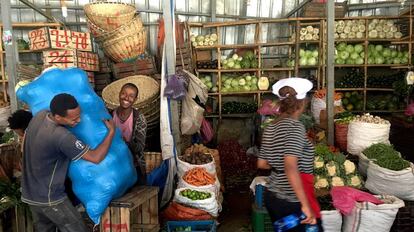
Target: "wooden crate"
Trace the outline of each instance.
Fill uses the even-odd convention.
[[[67,30],[54,29],[46,27],[42,27],[29,32],[30,50],[60,49],[75,49],[83,51],[92,51],[92,42],[91,38],[90,33],[86,33]]]
[[[86,71],[99,71],[99,64],[98,55],[90,52],[79,51],[75,50],[48,50],[43,52],[43,62],[45,67],[55,66],[61,68],[78,67]]]
[[[326,17],[326,3],[314,2],[309,2],[302,8],[301,15],[303,17]],[[347,11],[347,4],[348,3],[345,2],[341,3],[335,3],[335,16],[336,18],[340,18],[345,17],[345,15]]]
[[[112,201],[101,218],[100,228],[100,232],[117,232],[121,231],[142,232],[158,232],[160,228],[158,220],[158,187],[143,186],[139,186],[132,189],[129,193],[118,199]]]
[[[12,144],[1,144],[0,147],[0,163],[3,168],[5,173],[9,179],[13,179],[13,170],[15,169],[19,169],[20,165],[21,158],[21,154],[19,146],[15,143],[10,143]]]
[[[157,73],[155,62],[153,57],[143,59],[139,59],[134,62],[128,63],[113,63],[112,68],[113,73],[115,78],[119,79],[130,76],[137,75],[152,75],[156,73]]]

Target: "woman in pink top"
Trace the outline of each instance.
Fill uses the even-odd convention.
[[[113,118],[116,126],[121,130],[122,136],[129,148],[133,156],[135,166],[137,170],[139,184],[145,184],[146,180],[146,174],[144,153],[147,125],[146,121],[145,116],[136,109],[133,108],[133,105],[137,99],[139,90],[138,90],[137,86],[131,83],[127,83],[123,85],[119,94],[119,100],[120,106],[113,111]]]

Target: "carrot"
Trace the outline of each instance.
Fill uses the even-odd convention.
[[[207,172],[206,169],[202,168],[194,168],[188,171],[187,171],[183,177],[184,182],[185,181],[189,184],[196,186],[200,186],[214,184],[216,179],[215,180],[215,176]]]

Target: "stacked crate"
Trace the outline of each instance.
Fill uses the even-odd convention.
[[[99,59],[99,71],[95,73],[94,79],[95,83],[94,88],[96,93],[101,97],[102,91],[105,87],[111,83],[111,71],[108,59],[104,57]]]
[[[260,185],[256,185],[255,190],[255,195],[254,202],[252,205],[252,228],[254,232],[272,232],[274,231],[270,217],[268,212],[264,204],[264,198],[265,188],[264,186],[259,184]]]

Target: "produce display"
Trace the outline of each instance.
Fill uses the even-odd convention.
[[[320,144],[315,147],[314,170],[316,176],[314,185],[315,189],[330,189],[331,187],[342,186],[348,186],[356,188],[362,188],[362,179],[358,174],[354,163],[346,159],[346,157],[341,153],[334,153],[327,145]]]
[[[9,143],[13,141],[14,141],[14,135],[13,131],[8,131],[10,132],[6,132],[1,136],[0,143],[0,144]]]
[[[364,59],[365,55],[364,49],[365,51],[365,49],[363,44],[348,44],[344,42],[341,42],[336,45],[336,50],[335,63],[341,65],[345,64],[350,65],[361,65],[365,63]]]
[[[316,91],[315,92],[313,96],[317,98],[324,99],[325,99],[326,95],[326,89],[324,88],[322,89],[320,89]],[[340,100],[341,100],[342,96],[342,94],[340,93],[335,93],[334,99],[335,101]]]
[[[302,41],[306,41],[319,40],[320,36],[319,35],[319,28],[314,27],[310,25],[306,27],[302,27],[299,32],[299,40]],[[296,36],[294,32],[291,37],[293,41],[294,40],[296,39]]]
[[[213,159],[210,153],[200,150],[202,149],[194,148],[190,153],[182,155],[179,157],[180,159],[181,160],[194,165],[201,165],[209,163],[213,161]]]
[[[16,40],[17,44],[18,51],[19,50],[29,50],[29,43],[25,40],[21,38],[20,38]]]
[[[366,114],[354,116],[356,117],[353,120],[353,121],[358,122],[368,123],[381,124],[390,124],[390,122],[386,120],[381,118],[382,117],[370,115],[371,114],[367,113]]]
[[[365,20],[337,20],[339,21],[335,21],[335,27],[334,29],[335,33],[334,35],[335,39],[361,39],[365,38],[366,27],[365,24]]]
[[[368,64],[408,64],[409,52],[407,51],[400,51],[395,47],[385,47],[384,45],[380,44],[375,45],[373,44],[369,44],[368,47],[368,58],[367,60]]]
[[[364,80],[365,74],[364,76],[364,71],[358,68],[353,68],[348,72],[346,73],[344,77],[340,79],[338,78],[335,79],[335,88],[360,88],[364,87]]]
[[[356,116],[351,113],[347,111],[345,111],[345,112],[337,114],[336,116],[335,114],[335,123],[340,124],[349,124],[355,117]]]
[[[381,94],[379,95],[368,96],[367,98],[366,107],[367,110],[387,110],[394,111],[399,109],[400,108],[400,104],[399,99],[398,97],[392,94]]]
[[[382,39],[400,39],[403,35],[395,24],[394,20],[378,19],[374,19],[369,22],[368,27],[368,38],[375,39],[377,38]]]
[[[379,75],[369,75],[367,78],[367,87],[374,88],[392,88],[394,82],[400,80],[404,79],[405,75],[405,72],[399,72],[391,74],[388,74],[388,70],[386,73],[383,73]]]
[[[192,231],[192,227],[190,226],[186,226],[188,227],[178,227],[174,229],[174,232],[183,232],[187,231],[191,232]]]
[[[311,66],[318,65],[318,58],[319,54],[318,49],[311,49],[307,50],[303,49],[300,49],[299,52],[299,65],[302,66]]]
[[[223,103],[222,109],[222,113],[225,114],[234,114],[249,113],[253,113],[257,111],[257,104],[255,103],[248,103],[233,101],[229,102],[227,102]]]
[[[355,91],[351,92],[345,92],[343,95],[342,102],[343,108],[349,111],[356,110],[363,110],[364,99],[362,93],[356,92],[358,91]]]
[[[235,74],[222,74],[222,86],[221,91],[225,93],[228,92],[234,92],[253,91],[257,91],[258,89],[258,79],[255,75],[245,74],[241,75]]]
[[[245,52],[243,56],[236,54],[236,53],[231,56],[227,57],[228,56],[223,56],[221,60],[221,67],[224,69],[243,69],[258,68],[258,61],[254,53],[254,52],[249,50]]]
[[[218,60],[214,60],[212,61],[197,61],[196,63],[197,69],[217,69],[218,67]]]
[[[218,43],[218,38],[217,34],[213,33],[212,34],[200,35],[191,35],[190,39],[194,47],[201,46],[212,46]]]
[[[218,87],[216,86],[213,87],[212,78],[211,76],[207,75],[206,76],[200,77],[200,79],[203,83],[204,84],[206,85],[210,93],[211,92],[216,92],[218,91]]]
[[[409,162],[401,157],[400,153],[395,150],[392,145],[389,145],[381,143],[377,143],[372,145],[364,150],[363,153],[367,158],[371,160],[379,166],[388,169],[396,171],[399,171],[407,168],[410,167],[410,162]]]
[[[207,199],[211,197],[211,193],[207,192],[193,190],[189,189],[186,189],[182,191],[181,190],[180,195],[185,197],[194,201],[197,200],[203,200]]]
[[[196,186],[201,186],[210,185],[214,184],[216,180],[215,176],[207,172],[205,168],[201,168],[197,167],[188,171],[184,174],[183,179],[186,183]]]

